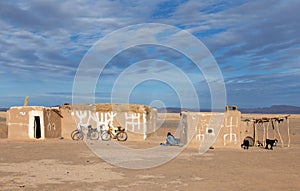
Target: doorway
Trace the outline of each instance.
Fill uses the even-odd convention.
[[[32,110],[34,111],[29,111],[29,118],[28,135],[30,139],[44,139],[45,137],[44,123],[43,110],[37,111],[39,110]]]
[[[41,128],[40,117],[38,116],[34,116],[34,138],[38,139],[41,138]]]

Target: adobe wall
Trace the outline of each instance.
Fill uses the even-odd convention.
[[[95,104],[93,105],[64,105],[57,108],[47,108],[40,106],[11,107],[7,113],[7,137],[10,139],[34,139],[34,116],[36,115],[40,116],[41,122],[42,139],[47,138],[57,138],[62,137],[67,139],[71,139],[71,132],[75,130],[80,125],[85,126],[90,125],[95,128],[101,125],[116,127],[120,126],[126,129],[129,134],[131,140],[144,140],[148,134],[156,130],[156,123],[157,111],[148,106],[127,104]],[[5,138],[5,129],[1,127],[1,133]]]
[[[37,112],[41,117],[41,121],[44,134],[42,138],[54,138],[63,137],[66,139],[71,139],[71,132],[76,129],[79,124],[86,125],[92,125],[92,127],[99,127],[100,125],[107,124],[116,127],[120,126],[126,129],[129,135],[129,140],[143,141],[150,135],[165,137],[169,131],[177,137],[180,137],[182,143],[190,142],[191,147],[207,146],[206,144],[213,142],[210,146],[219,147],[240,148],[244,138],[249,136],[261,141],[267,138],[279,140],[279,145],[287,146],[290,139],[286,120],[281,123],[257,124],[256,131],[254,135],[254,125],[253,121],[246,121],[245,118],[251,118],[278,117],[278,114],[242,114],[237,110],[228,110],[224,113],[217,113],[203,112],[199,113],[195,112],[182,112],[180,116],[176,113],[172,118],[176,123],[168,121],[169,127],[160,128],[160,117],[155,109],[142,105],[114,104],[96,104],[94,105],[76,105],[76,109],[69,105],[64,105],[57,108],[47,108],[40,106],[11,107],[6,113],[6,123],[0,123],[0,138],[17,139],[33,139],[32,132],[30,138],[30,128],[33,132],[32,120],[30,123],[29,117],[35,115],[31,112]],[[225,118],[220,125],[215,125],[212,119],[217,116]]]
[[[125,128],[129,135],[129,140],[144,140],[148,134],[155,131],[156,125],[156,121],[157,111],[153,109],[148,106],[135,104],[94,104],[92,105],[63,105],[59,108],[63,117],[61,121],[62,131],[62,136],[66,139],[71,139],[70,135],[77,127],[81,125],[85,127],[90,125],[94,128],[98,128],[103,124],[105,128],[109,124],[110,126],[115,127],[121,126],[121,127]]]
[[[0,112],[0,139],[3,138],[7,138],[8,136],[8,130],[6,122],[7,118],[7,113],[5,112]]]
[[[225,116],[223,124],[221,128],[217,137],[217,139],[213,146],[218,147],[237,147],[239,148],[243,141],[243,137],[241,123],[241,112],[237,110],[229,110],[225,112]]]
[[[45,136],[45,138],[57,138],[61,137],[61,118],[63,118],[63,116],[61,115],[59,110],[55,108],[45,108],[43,113],[44,117]]]
[[[61,117],[58,109],[54,108],[48,108],[40,106],[22,106],[18,107],[11,107],[7,112],[7,122],[8,134],[7,138],[10,139],[36,139],[34,126],[35,122],[35,116],[39,117],[40,123],[40,131],[41,137],[38,139],[51,138],[57,138],[61,136]]]
[[[185,144],[186,142],[190,140],[190,147],[211,147],[209,146],[217,147],[233,147],[238,148],[242,144],[244,137],[242,128],[241,119],[241,112],[237,110],[229,110],[224,113],[218,113],[192,112],[182,113],[182,118],[180,123],[182,123],[181,127],[181,133],[180,135],[181,143]],[[189,139],[190,135],[191,137],[193,133],[195,135]]]
[[[63,137],[65,139],[71,139],[71,132],[77,129],[77,125],[75,120],[71,106],[61,106],[59,107],[60,113],[63,117],[62,119],[61,117],[61,137]]]
[[[216,115],[220,115],[222,118],[222,113],[195,113],[191,112],[183,113],[183,116],[181,120],[180,135],[181,141],[183,144],[186,143],[186,134],[191,133],[195,133],[191,141],[189,146],[198,148],[202,146],[208,146],[204,144],[209,142],[213,143],[211,146],[218,148],[240,148],[241,144],[242,144],[244,139],[249,136],[255,139],[255,147],[258,140],[263,143],[266,138],[279,140],[278,145],[285,146],[289,146],[290,141],[291,137],[292,127],[290,124],[290,129],[288,129],[288,123],[292,123],[285,120],[280,122],[274,121],[272,126],[272,122],[260,123],[256,124],[256,129],[253,121],[246,121],[243,119],[250,118],[274,118],[285,115],[271,114],[241,114],[241,112],[237,110],[228,110],[223,114],[224,119],[221,125],[219,126],[213,124],[212,116]],[[195,124],[196,119],[198,121],[196,125]],[[207,142],[205,141],[210,139],[211,140]],[[194,118],[191,116],[196,116]],[[209,128],[209,123],[211,125]]]
[[[34,137],[30,137],[30,124],[29,126],[30,120],[30,112],[35,111],[39,112],[43,112],[43,107],[37,106],[27,106],[23,107],[11,107],[7,112],[7,117],[8,135],[8,139],[29,139]],[[43,123],[43,119],[41,119],[42,125]]]

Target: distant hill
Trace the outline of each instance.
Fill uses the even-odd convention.
[[[300,107],[295,106],[283,105],[274,105],[270,107],[258,108],[237,108],[243,113],[249,113],[268,114],[300,114]],[[180,113],[180,112],[185,110],[194,112],[198,112],[197,110],[193,109],[183,109],[175,107],[174,107],[163,108],[165,109],[160,108],[159,107],[158,112],[163,112],[167,109],[167,113]],[[201,107],[201,112],[209,112],[212,110],[208,109],[202,109]],[[220,110],[222,113],[224,110],[223,111]]]
[[[169,113],[179,113],[183,111],[198,112],[200,111],[196,109],[188,109],[173,107],[168,107],[166,108],[158,108],[158,112],[164,112],[166,109],[167,111],[165,112]],[[206,109],[201,109],[201,112],[206,112],[211,111]]]
[[[166,108],[157,108],[158,112],[160,113],[164,112],[171,113],[180,113],[182,109],[181,108],[173,107],[170,107]]]
[[[9,108],[0,108],[0,112],[6,112],[8,109]]]
[[[182,108],[172,107],[169,107],[165,108],[158,108],[158,112],[164,112],[166,109],[167,111],[165,112],[169,113],[179,113],[183,111],[195,112],[199,112],[199,109],[193,109],[187,108],[189,109]],[[202,108],[201,107],[200,112],[208,112],[212,111],[210,109]],[[224,112],[225,109],[222,109],[218,110],[214,110],[220,112]]]
[[[300,107],[295,106],[283,105],[272,105],[271,107],[257,108],[239,108],[239,110],[243,113],[254,113],[271,114],[300,114]]]

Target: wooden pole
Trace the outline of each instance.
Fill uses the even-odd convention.
[[[258,123],[254,122],[253,121],[254,131],[254,145],[257,146],[257,131],[256,133],[257,129],[256,124]]]
[[[269,139],[269,127],[270,121],[268,121],[267,126],[266,139]]]
[[[282,137],[279,130],[279,123],[277,120],[275,127],[276,125],[276,129],[280,138],[281,144],[283,148],[284,146],[284,145]]]
[[[28,102],[29,98],[30,97],[26,96],[24,102],[23,106],[28,106]]]
[[[287,117],[286,116],[287,124],[288,138],[288,147],[290,147],[290,131],[289,118]]]
[[[265,138],[266,130],[265,125],[262,121],[263,131],[263,145],[265,148],[266,144],[265,140],[266,136]]]

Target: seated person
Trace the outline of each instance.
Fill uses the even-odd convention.
[[[169,131],[167,135],[166,143],[161,143],[160,145],[164,146],[168,146],[169,145],[170,146],[179,145],[179,139],[176,139]]]

